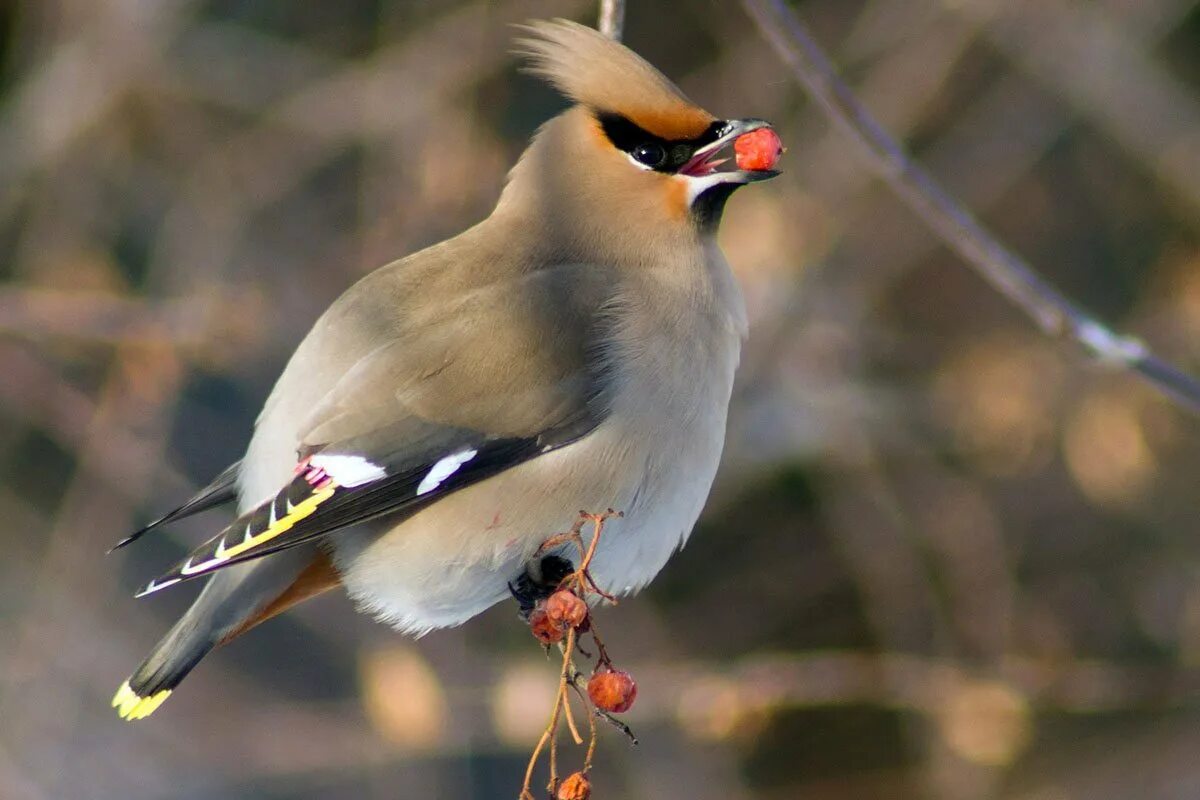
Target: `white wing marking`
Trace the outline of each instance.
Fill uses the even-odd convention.
[[[384,469],[360,456],[339,454],[319,454],[311,458],[311,465],[321,468],[341,486],[351,488],[386,477],[386,473]]]
[[[148,583],[144,588],[135,594],[135,598],[140,598],[180,582],[182,578],[174,578],[158,583],[153,580]]]
[[[435,463],[418,486],[416,494],[420,496],[434,490],[445,480],[455,473],[459,468],[477,455],[478,451],[474,449],[469,449],[445,457]]]
[[[195,574],[217,564],[223,563],[224,559],[220,557],[214,557],[195,565],[191,564],[191,558],[188,559],[180,570],[181,575],[190,575]]]

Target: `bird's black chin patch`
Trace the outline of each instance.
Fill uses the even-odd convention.
[[[706,233],[714,233],[719,225],[727,202],[732,193],[744,184],[733,181],[718,183],[706,189],[696,197],[692,204],[691,209],[692,216],[700,230]]]

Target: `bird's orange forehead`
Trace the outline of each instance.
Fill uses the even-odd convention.
[[[704,110],[694,106],[682,104],[674,104],[668,107],[617,108],[617,112],[647,132],[666,140],[690,140],[700,136],[712,125],[716,118]]]

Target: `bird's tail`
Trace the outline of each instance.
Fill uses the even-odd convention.
[[[191,607],[117,691],[111,703],[124,720],[143,719],[159,707],[204,656],[217,646],[229,641],[297,603],[337,586],[340,579],[329,558],[314,545],[309,544],[275,554],[268,558],[232,566],[213,575]]]
[[[217,642],[208,631],[195,624],[190,615],[185,615],[158,644],[150,654],[116,692],[111,703],[122,719],[131,720],[143,719],[157,709],[204,656],[216,646]]]

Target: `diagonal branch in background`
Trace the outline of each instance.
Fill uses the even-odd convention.
[[[600,32],[613,39],[621,41],[623,34],[625,10],[625,0],[601,0],[599,18],[597,27]]]
[[[799,17],[781,0],[741,0],[744,7],[772,47],[826,114],[864,147],[876,172],[889,186],[937,235],[998,291],[1026,313],[1048,335],[1073,339],[1104,364],[1129,370],[1195,413],[1200,413],[1200,381],[1152,353],[1138,339],[1117,334],[1068,299],[992,235],[926,171],[906,155],[902,148],[881,126],[838,75],[831,62]]]

